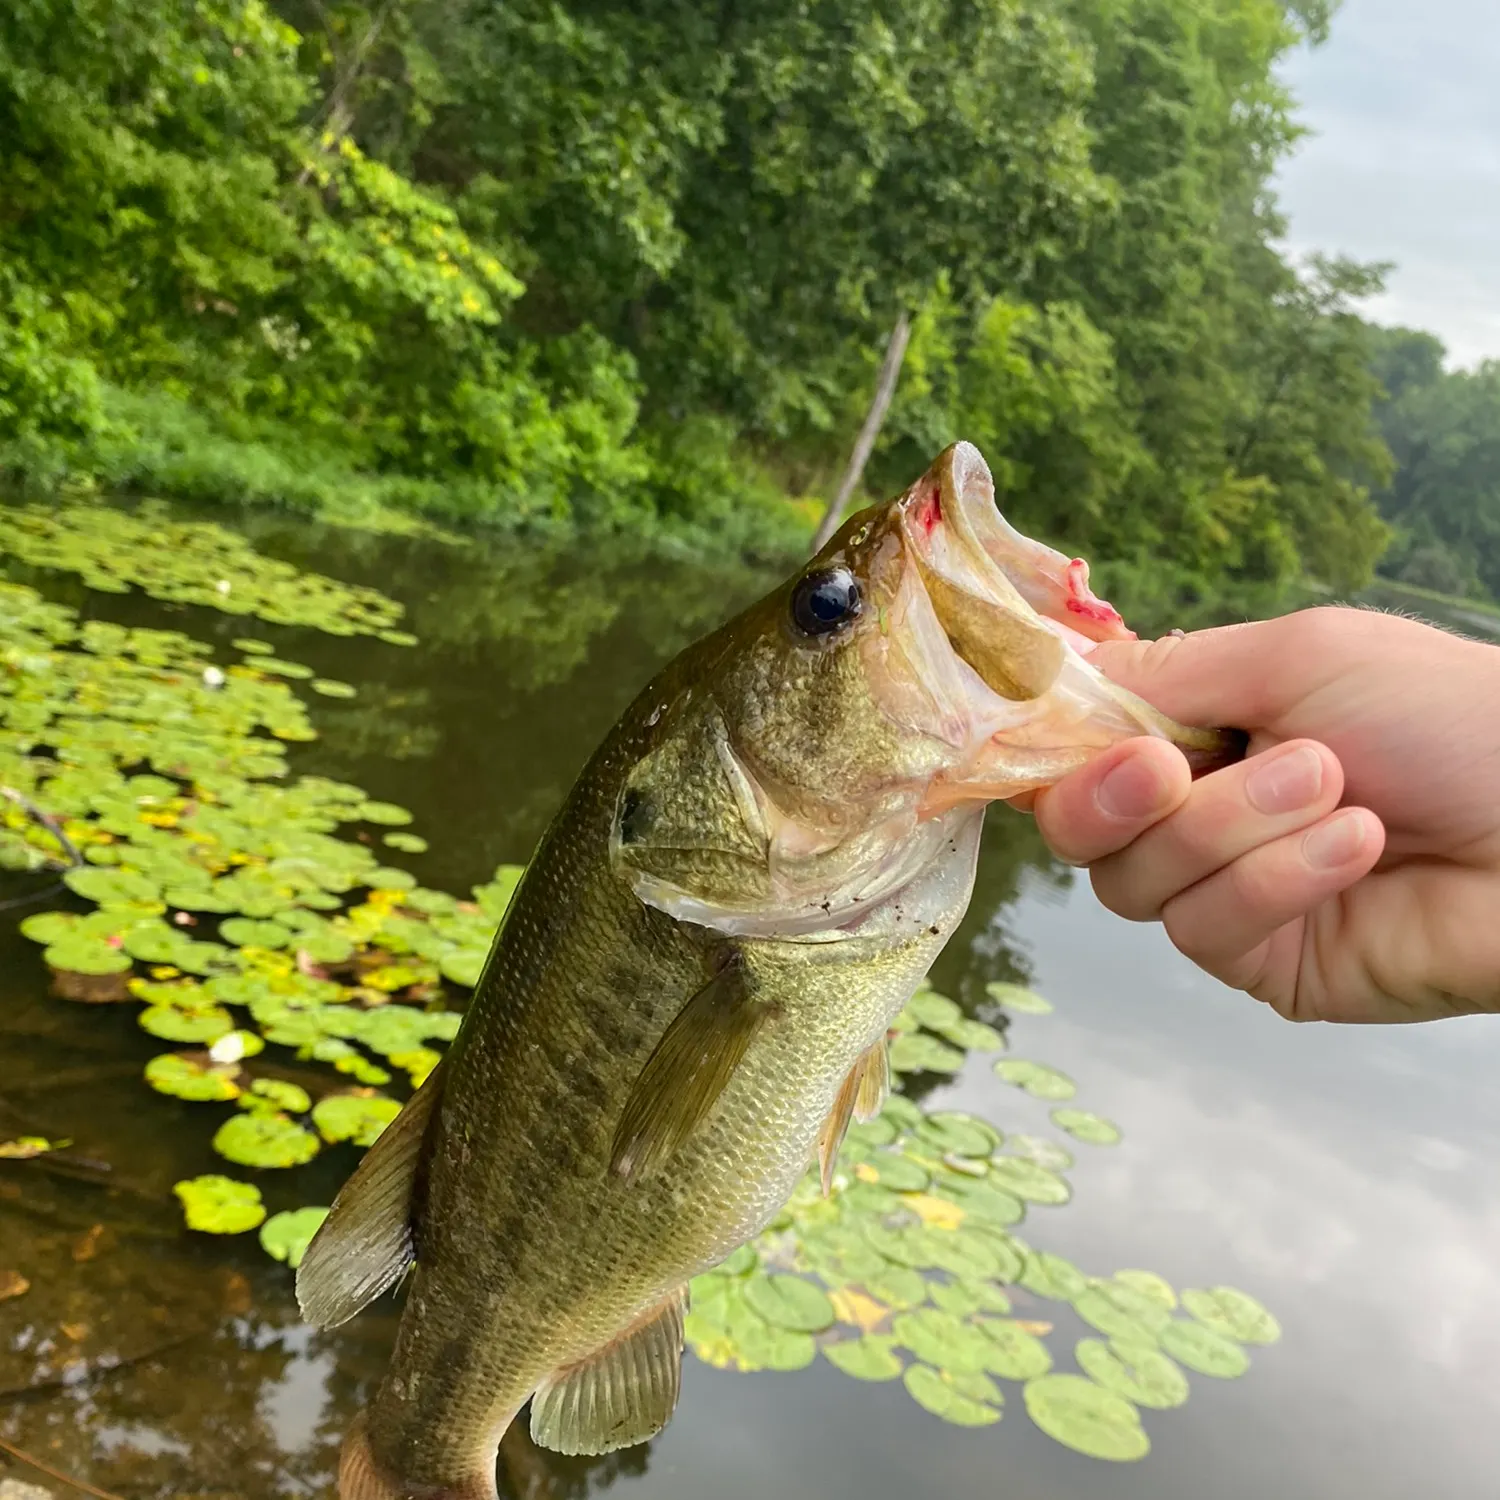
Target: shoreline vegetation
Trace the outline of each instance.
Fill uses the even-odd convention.
[[[1209,608],[1262,609],[1305,581],[1353,594],[1376,574],[1475,600],[1500,594],[1500,365],[1453,373],[1431,335],[1372,327],[1358,313],[1386,269],[1334,258],[1286,259],[1272,176],[1303,134],[1277,64],[1338,24],[1329,0],[894,0],[877,15],[847,0],[711,15],[683,0],[624,7],[522,0],[503,8],[427,1],[33,0],[0,21],[0,479],[27,495],[148,493],[209,507],[249,503],[337,521],[515,536],[630,536],[715,554],[779,560],[803,550],[846,465],[899,329],[899,375],[850,504],[896,491],[957,436],[976,442],[993,466],[1005,514],[1024,532],[1075,547],[1137,612],[1176,624]]]

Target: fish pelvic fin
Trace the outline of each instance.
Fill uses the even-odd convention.
[[[377,1458],[371,1449],[367,1417],[362,1413],[349,1428],[341,1451],[338,1478],[338,1500],[498,1500],[493,1457],[484,1467],[476,1467],[472,1474],[455,1482],[428,1483],[405,1480],[391,1473]]]
[[[711,1111],[754,1039],[777,1013],[775,1005],[759,999],[737,955],[694,994],[664,1033],[631,1090],[613,1137],[611,1169],[629,1183],[659,1168],[686,1142]]]
[[[889,1067],[886,1035],[882,1036],[859,1056],[841,1085],[831,1110],[820,1131],[817,1144],[822,1190],[825,1198],[831,1193],[833,1177],[839,1152],[852,1119],[866,1121],[878,1114],[884,1102],[889,1082]]]
[[[566,1455],[600,1455],[643,1442],[661,1431],[673,1415],[680,1393],[684,1319],[688,1301],[687,1287],[678,1288],[590,1358],[555,1372],[534,1393],[530,1421],[531,1437],[541,1446]]]
[[[391,1124],[382,1132],[338,1194],[329,1214],[308,1247],[296,1274],[296,1294],[304,1320],[327,1329],[346,1322],[405,1276],[414,1261],[414,1194],[432,1120],[442,1089],[443,1067],[440,1063]]]

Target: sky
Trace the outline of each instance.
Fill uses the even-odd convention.
[[[1500,358],[1500,0],[1345,0],[1326,45],[1291,57],[1282,74],[1301,101],[1300,118],[1312,132],[1279,176],[1280,197],[1289,222],[1288,246],[1297,255],[1316,250],[1396,263],[1385,294],[1365,309],[1375,321],[1432,330],[1445,341],[1452,365],[1471,366],[1486,358]]]

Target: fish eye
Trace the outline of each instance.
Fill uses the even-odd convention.
[[[791,595],[791,614],[793,622],[802,633],[809,636],[823,636],[844,628],[859,615],[861,607],[861,591],[855,577],[846,568],[834,568],[810,573],[799,580]]]

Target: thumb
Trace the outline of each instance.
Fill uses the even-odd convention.
[[[1099,644],[1087,658],[1111,680],[1184,725],[1248,729],[1267,728],[1293,707],[1309,688],[1309,643],[1299,643],[1299,622],[1308,615],[1239,624],[1151,641],[1112,641]]]

